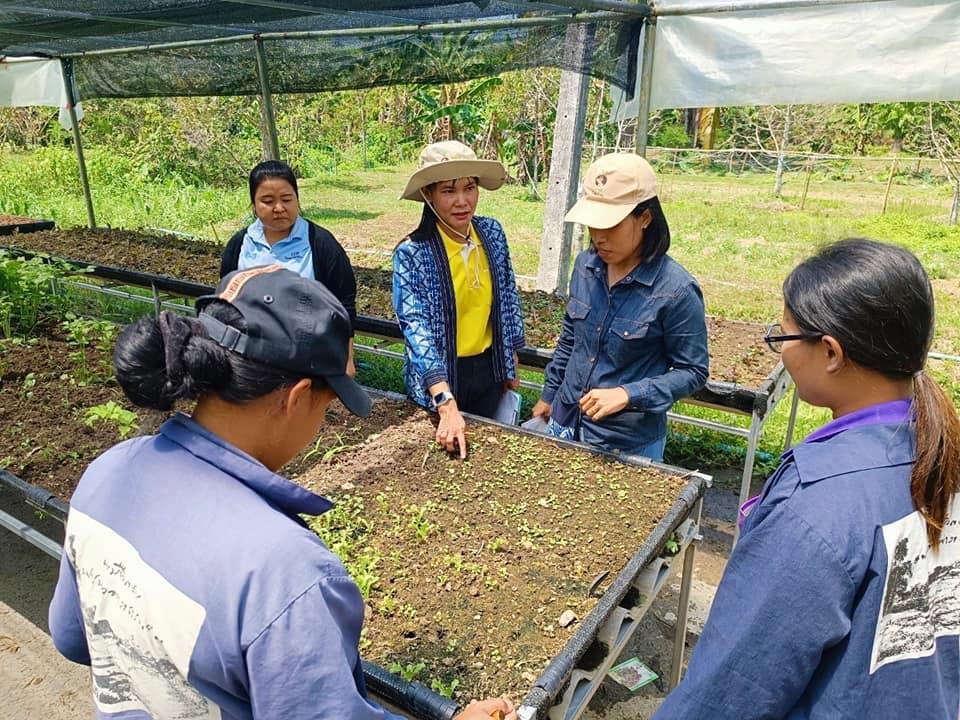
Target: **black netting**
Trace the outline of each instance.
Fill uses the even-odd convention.
[[[422,0],[238,0],[228,1],[192,0],[21,0],[15,4],[0,5],[0,54],[60,56],[121,48],[137,48],[136,53],[79,55],[72,60],[80,98],[256,94],[260,92],[253,33],[262,35],[273,92],[308,92],[364,88],[391,84],[453,82],[531,67],[555,67],[589,74],[630,90],[640,23],[637,15],[594,11],[587,33],[588,52],[571,52],[565,41],[568,25],[583,2],[449,2]],[[449,23],[453,31],[424,33],[413,31],[416,26]],[[233,38],[230,42],[181,45],[218,38]],[[466,27],[471,22],[497,23],[496,27]],[[322,37],[295,37],[319,31],[325,33]],[[409,32],[388,31],[399,26],[411,28]],[[154,47],[179,42],[177,47]]]

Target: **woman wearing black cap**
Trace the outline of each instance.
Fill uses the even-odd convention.
[[[197,399],[192,415],[176,414],[154,435],[119,443],[89,466],[71,500],[59,580],[50,609],[50,630],[55,645],[68,659],[91,666],[97,715],[121,713],[129,718],[389,718],[394,716],[366,698],[357,650],[365,604],[342,564],[298,517],[327,511],[332,503],[275,474],[317,434],[328,404],[337,396],[353,414],[367,415],[371,401],[346,372],[351,322],[341,303],[323,286],[275,265],[229,274],[214,295],[198,300],[198,319],[186,319],[167,312],[141,320],[122,331],[113,357],[119,382],[130,400],[139,406],[168,410],[180,399]],[[461,717],[480,720],[499,710],[514,715],[506,700],[491,700],[468,707]]]

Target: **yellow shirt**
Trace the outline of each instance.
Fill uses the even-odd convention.
[[[466,357],[480,354],[493,344],[493,331],[491,319],[492,299],[492,280],[487,256],[472,225],[470,229],[470,244],[455,241],[438,225],[438,229],[446,250],[452,278],[456,310],[456,325],[457,357]]]

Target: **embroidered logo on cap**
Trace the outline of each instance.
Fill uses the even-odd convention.
[[[607,177],[604,173],[595,177],[595,184],[599,187],[604,187],[607,182]]]
[[[265,273],[274,272],[285,269],[280,264],[259,267],[236,273],[222,293],[218,297],[228,302],[233,302],[245,284],[251,279]]]

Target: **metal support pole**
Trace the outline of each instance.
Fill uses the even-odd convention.
[[[657,18],[653,17],[647,19],[644,29],[644,43],[640,76],[640,84],[638,102],[637,128],[635,142],[636,153],[645,157],[648,143],[649,121],[656,33]]]
[[[261,131],[266,130],[266,140],[263,144],[263,154],[265,160],[280,160],[279,144],[275,122],[273,105],[269,82],[268,69],[262,37],[257,35],[255,41],[258,77],[260,86]]]
[[[751,417],[751,422],[747,445],[746,454],[739,497],[738,510],[749,497],[751,486],[752,474],[759,438],[762,428],[762,420],[755,410]],[[739,538],[739,529],[735,524],[734,541],[734,546]]]
[[[36,529],[5,512],[0,511],[0,527],[7,529],[59,561],[62,552],[62,546]]]
[[[87,171],[83,151],[77,115],[75,107],[76,103],[76,95],[74,91],[73,64],[71,59],[61,59],[61,70],[64,83],[66,106],[69,115],[78,163],[88,222],[88,228],[96,229],[96,223]]]
[[[671,690],[677,686],[680,680],[686,639],[686,629],[695,552],[696,544],[700,536],[700,527],[702,514],[703,498],[699,497],[694,513],[696,520],[696,535],[685,550],[682,573],[674,640],[673,653],[668,689]]]
[[[794,385],[794,389],[788,419],[784,443],[784,453],[793,446],[793,437],[795,428],[799,399],[797,387]]]

